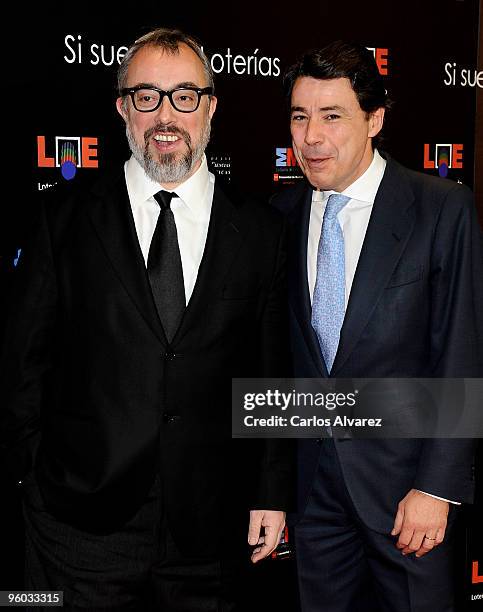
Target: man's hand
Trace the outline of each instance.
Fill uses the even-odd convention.
[[[248,543],[252,546],[257,546],[253,551],[251,557],[252,562],[255,563],[271,554],[278,544],[285,525],[285,512],[281,511],[261,510],[252,510],[250,513],[250,519],[248,535]],[[264,529],[264,536],[260,535],[262,526]]]
[[[416,557],[421,557],[443,542],[449,509],[449,503],[432,497],[412,488],[407,495],[399,503],[394,525],[391,535],[399,535],[398,541],[396,545],[401,551],[403,555],[414,552]]]

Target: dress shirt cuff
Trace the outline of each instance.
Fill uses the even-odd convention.
[[[447,502],[451,504],[457,505],[461,505],[461,502],[450,500],[440,497],[431,494],[424,491],[418,490],[416,490],[424,494],[439,500]]]

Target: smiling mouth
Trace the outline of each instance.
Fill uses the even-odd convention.
[[[156,132],[152,137],[152,142],[154,147],[161,153],[173,153],[178,151],[184,145],[184,140],[182,136],[173,133],[161,132]]]
[[[330,161],[333,158],[329,157],[323,157],[317,158],[319,157],[315,158],[306,158],[306,162],[310,167],[314,166],[315,167],[323,165],[326,162]]]
[[[154,140],[158,142],[175,142],[181,139],[177,136],[175,135],[165,134],[158,134],[154,136]]]

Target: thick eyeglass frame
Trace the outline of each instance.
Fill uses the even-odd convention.
[[[178,87],[169,91],[162,90],[155,87],[148,87],[140,85],[132,88],[123,88],[120,92],[122,97],[130,95],[134,108],[139,112],[143,112],[143,113],[156,111],[162,103],[165,96],[167,96],[173,108],[178,112],[187,113],[195,112],[199,107],[200,102],[203,95],[213,95],[214,89],[213,87],[198,88],[188,87]],[[192,110],[186,110],[177,108],[172,98],[173,94],[178,91],[190,91],[198,93],[198,99],[196,107]],[[134,97],[135,93],[140,90],[156,91],[160,96],[159,100],[156,106],[149,110],[145,109],[142,110],[137,108]]]

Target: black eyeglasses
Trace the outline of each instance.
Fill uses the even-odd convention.
[[[132,88],[125,88],[121,90],[121,96],[130,95],[135,109],[140,112],[152,112],[159,108],[164,97],[167,96],[174,109],[180,112],[187,113],[197,111],[202,95],[213,95],[213,87],[197,88],[192,88],[182,87],[167,91],[152,87],[137,86]]]

